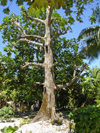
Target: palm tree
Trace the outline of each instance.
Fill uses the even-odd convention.
[[[81,39],[83,45],[82,46],[82,52],[84,52],[87,56],[88,57],[91,59],[95,58],[93,57],[98,57],[98,55],[100,51],[100,26],[93,26],[86,28],[81,31],[78,38],[80,42]],[[100,7],[98,6],[94,11],[93,9],[93,14],[95,14],[95,18],[98,23],[100,23]]]
[[[81,43],[85,45],[82,45],[82,52],[84,52],[88,57],[92,59],[92,58],[97,57],[99,52],[100,52],[100,26],[91,26],[93,27],[89,27],[82,30],[78,38],[80,41],[81,39],[83,43]]]

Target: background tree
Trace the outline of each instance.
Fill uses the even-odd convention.
[[[100,50],[100,26],[90,26],[92,27],[88,27],[84,29],[80,32],[80,34],[78,38],[80,41],[81,39],[83,44],[82,51],[91,59],[92,59],[96,57],[98,57]],[[94,9],[93,7],[93,13],[90,18],[91,23],[97,22],[100,23],[100,7],[98,4],[97,7]]]
[[[0,56],[1,66],[3,65],[3,68],[0,69],[1,71],[1,78],[0,82],[1,86],[0,91],[1,91],[1,95],[5,101],[5,102],[12,101],[16,104],[14,105],[20,105],[18,109],[18,110],[23,111],[24,108],[26,108],[26,110],[30,108],[32,104],[36,104],[34,103],[38,100],[37,99],[41,102],[41,94],[43,90],[39,86],[37,89],[37,85],[35,83],[36,79],[39,79],[40,76],[39,75],[40,70],[35,67],[34,67],[32,71],[31,69],[22,70],[20,65],[24,62],[22,62],[21,50],[20,53],[16,55],[12,59],[12,57],[7,55],[7,56],[4,55]],[[10,46],[9,46],[5,48],[5,51],[8,51],[10,54],[11,52],[13,53]],[[22,109],[20,108],[24,105],[27,106]],[[33,74],[33,70],[36,71]]]
[[[75,39],[67,40],[64,38],[59,38],[55,40],[57,45],[54,46],[54,59],[55,61],[59,61],[59,64],[56,66],[55,67],[54,74],[55,72],[55,80],[56,84],[62,83],[60,84],[66,84],[66,82],[70,82],[73,77],[73,72],[75,68],[73,67],[76,63],[79,67],[80,66],[84,65],[83,60],[85,58],[81,53],[80,55],[78,43]],[[83,74],[80,75],[80,69],[77,70],[77,75],[78,77],[74,82],[73,84],[70,84],[70,86],[65,87],[56,91],[56,105],[57,109],[64,110],[66,110],[66,108],[71,108],[76,106],[77,107],[82,105],[83,104],[82,97],[82,87],[80,85],[81,79],[83,76]]]
[[[100,75],[99,77],[100,73],[100,69],[96,67],[97,68],[89,69],[86,74],[88,76],[85,76],[82,80],[81,84],[82,86],[82,90],[85,100],[84,105],[93,105],[97,103],[95,102],[99,103],[100,101],[99,102],[100,97],[99,92],[100,94],[99,89],[100,91]]]

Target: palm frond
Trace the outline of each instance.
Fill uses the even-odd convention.
[[[90,27],[83,29],[79,35],[78,40],[82,40],[83,44],[82,42],[81,52],[85,54],[86,54],[86,56],[90,58],[90,60],[95,58],[96,56],[97,58],[100,51],[100,26],[93,26],[91,27]]]
[[[87,28],[86,28],[81,31],[78,37],[78,41],[79,40],[87,38],[92,37],[97,35],[100,28],[100,26],[92,26]]]

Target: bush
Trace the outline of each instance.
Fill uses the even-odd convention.
[[[2,129],[1,130],[2,133],[14,133],[17,129],[18,131],[18,127],[17,126],[13,127],[9,126],[10,127],[5,127]]]
[[[75,123],[75,133],[100,133],[100,107],[93,106],[89,106],[87,107],[76,109],[73,111],[72,111],[71,115],[71,119],[73,119]]]
[[[9,117],[13,116],[14,112],[12,107],[10,106],[6,107],[8,106],[5,106],[1,108],[0,111],[0,118],[11,118]]]

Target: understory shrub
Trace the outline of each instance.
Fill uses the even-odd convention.
[[[10,127],[5,127],[2,129],[1,130],[2,133],[14,133],[17,129],[18,131],[18,127],[16,125],[15,127],[9,126]]]
[[[0,118],[4,118],[2,119],[6,118],[9,118],[14,115],[14,112],[12,107],[10,106],[5,106],[1,108],[0,111]]]
[[[100,133],[100,106],[96,107],[98,106],[89,106],[82,108],[82,107],[77,109],[77,108],[73,110],[70,114],[71,119],[73,119],[75,123],[75,130],[74,128],[75,133]]]

